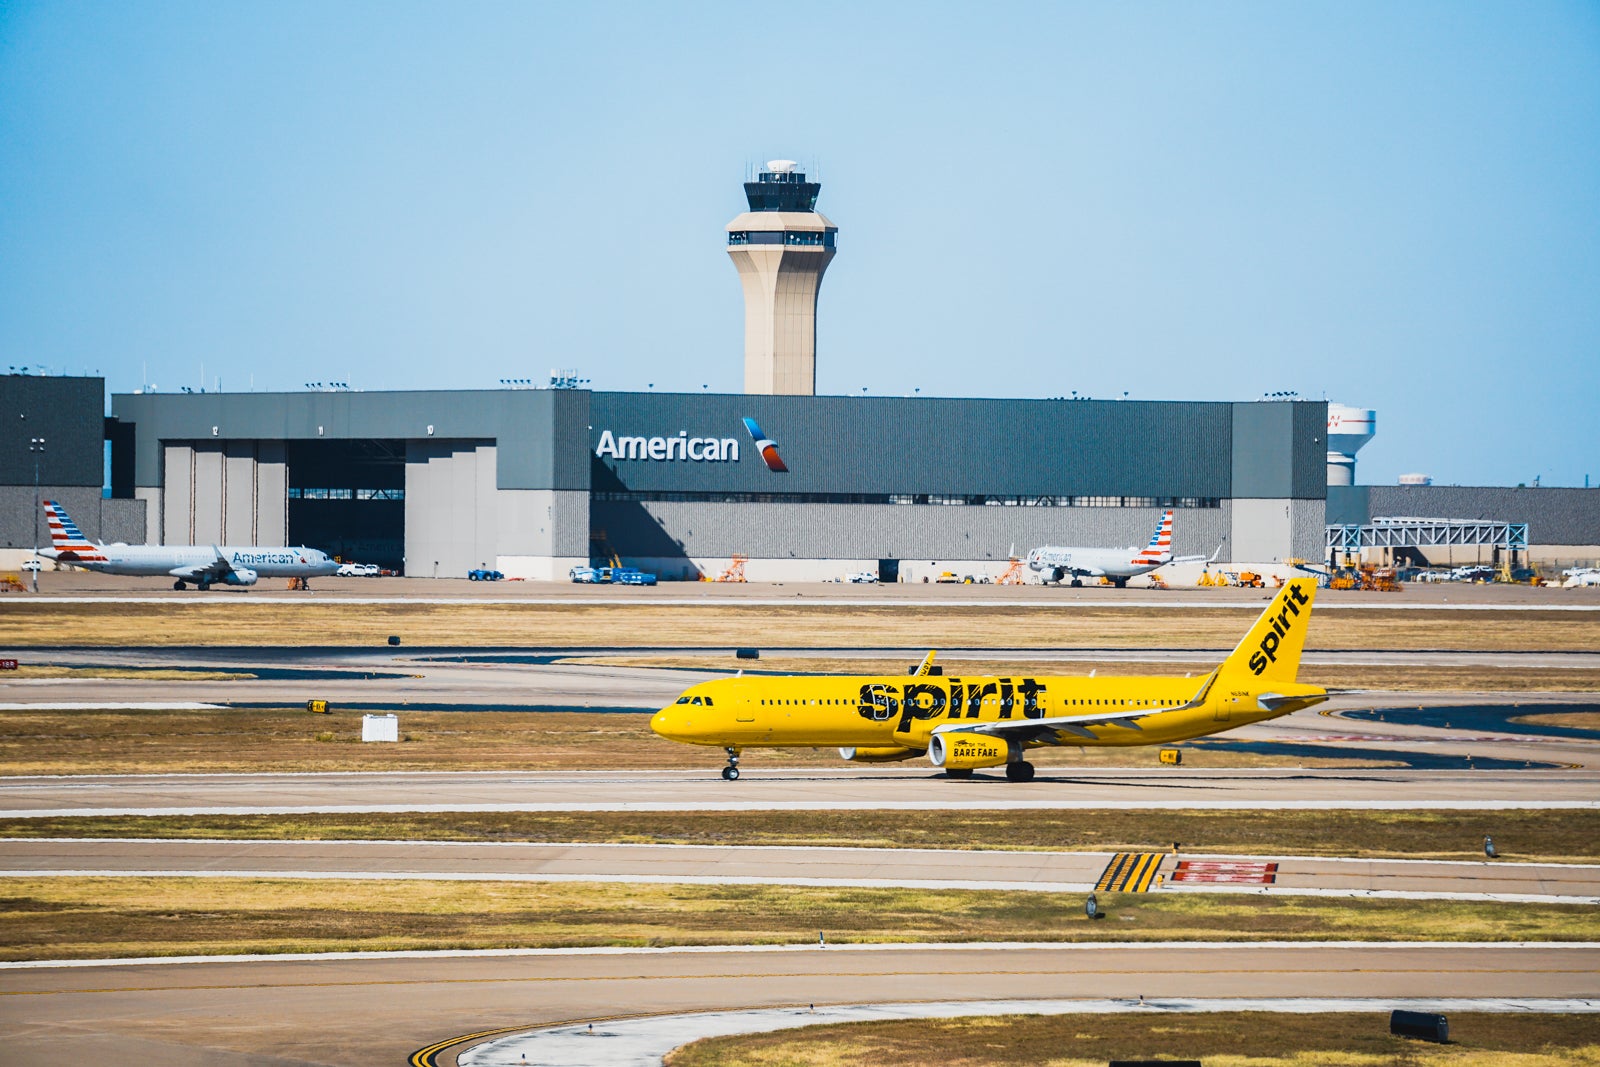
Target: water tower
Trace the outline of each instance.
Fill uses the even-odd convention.
[[[835,254],[837,227],[814,209],[821,183],[809,182],[793,160],[768,161],[753,181],[744,184],[749,209],[727,224],[728,252],[739,273],[745,300],[745,393],[815,395],[815,362],[816,302],[822,276]]]
[[[1332,486],[1350,486],[1355,484],[1355,472],[1356,454],[1375,434],[1376,411],[1369,409],[1359,409],[1336,403],[1329,403],[1327,429],[1327,485]]]

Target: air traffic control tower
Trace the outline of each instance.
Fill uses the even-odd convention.
[[[745,300],[745,393],[815,395],[816,302],[821,279],[835,253],[837,227],[814,209],[821,183],[808,182],[793,160],[769,161],[753,180],[744,184],[749,210],[728,223],[728,252],[739,272]]]

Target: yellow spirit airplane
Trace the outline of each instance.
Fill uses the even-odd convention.
[[[1203,679],[1150,676],[945,677],[936,673],[932,651],[911,676],[739,676],[697,684],[653,717],[652,730],[671,741],[725,748],[728,758],[722,777],[737,780],[739,755],[747,747],[839,747],[842,758],[863,763],[887,763],[925,756],[952,778],[970,777],[975,769],[1004,765],[1010,781],[1032,781],[1035,767],[1024,758],[1027,748],[1046,746],[1136,746],[1178,742],[1281,716],[1327,700],[1325,689],[1295,682],[1316,587],[1314,578],[1290,580],[1224,662]]]

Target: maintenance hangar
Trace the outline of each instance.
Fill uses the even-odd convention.
[[[1175,551],[1246,564],[1320,555],[1324,533],[1326,404],[1306,402],[1156,402],[627,393],[563,389],[504,389],[480,391],[122,394],[113,396],[114,467],[125,450],[134,496],[147,502],[145,540],[154,543],[302,543],[418,576],[459,577],[472,567],[491,566],[513,577],[563,580],[572,566],[612,555],[671,579],[715,575],[740,556],[750,580],[815,580],[863,569],[914,582],[943,571],[998,574],[1011,554],[1042,544],[1143,546],[1166,507],[1175,510]]]
[[[131,498],[131,469],[107,471],[108,446],[121,432],[105,415],[105,384],[103,378],[4,374],[0,376],[0,570],[15,570],[39,544],[49,545],[49,533],[35,499],[60,500],[87,536],[104,541],[140,542],[146,534],[145,507]],[[127,495],[121,499],[102,490],[118,473],[127,475]],[[131,460],[131,448],[122,453]]]
[[[1553,571],[1572,566],[1593,566],[1600,562],[1600,489],[1538,486],[1499,487],[1405,484],[1328,486],[1327,520],[1331,527],[1360,525],[1386,519],[1392,522],[1446,518],[1460,525],[1475,521],[1526,525],[1527,544],[1522,560]],[[1438,566],[1499,562],[1502,554],[1492,544],[1451,545],[1439,543],[1390,554],[1417,563]]]

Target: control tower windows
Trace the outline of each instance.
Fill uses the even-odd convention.
[[[807,231],[792,232],[782,231],[734,231],[729,233],[729,246],[762,245],[811,246],[832,248],[836,247],[836,233]]]

